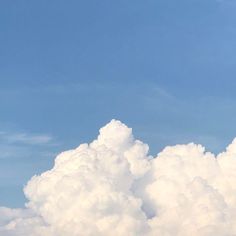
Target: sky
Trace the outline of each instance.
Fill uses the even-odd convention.
[[[97,135],[98,129],[115,117],[133,128],[135,136],[150,145],[150,152],[154,155],[168,145],[193,142],[202,144],[212,153],[219,153],[229,144],[236,135],[235,117],[236,97],[235,91],[236,57],[236,0],[145,0],[89,1],[35,0],[1,0],[0,5],[0,149],[0,205],[12,207],[23,207],[25,200],[22,188],[32,176],[51,168],[55,157],[61,151],[77,147],[80,143],[92,141]]]

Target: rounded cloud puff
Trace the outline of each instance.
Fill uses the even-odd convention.
[[[218,235],[223,236],[236,235],[236,140],[224,152],[216,156],[208,152],[200,145],[191,144],[167,147],[155,157],[148,156],[148,145],[134,139],[131,129],[117,120],[113,120],[101,129],[98,138],[89,144],[82,144],[78,148],[64,152],[57,156],[54,167],[38,176],[34,176],[28,183],[24,190],[25,194],[28,199],[25,209],[16,209],[0,208],[0,235],[9,236],[122,236],[174,236],[214,236]]]

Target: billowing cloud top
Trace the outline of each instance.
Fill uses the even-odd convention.
[[[38,176],[34,176],[28,183],[24,190],[25,194],[28,199],[25,209],[16,209],[0,208],[0,235],[7,236],[123,236],[175,236],[225,236],[236,235],[236,140],[224,152],[216,156],[208,152],[200,145],[191,144],[167,147],[154,158],[148,155],[148,146],[140,141],[134,139],[131,129],[117,120],[113,120],[101,129],[98,138],[90,144],[82,144],[78,148],[64,152],[57,156],[54,167],[50,170]]]

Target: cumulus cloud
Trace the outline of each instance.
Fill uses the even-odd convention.
[[[204,147],[192,143],[185,145],[178,145],[166,148],[155,157],[148,155],[148,145],[134,138],[131,129],[117,120],[113,120],[101,129],[97,139],[89,144],[81,144],[78,148],[61,153],[56,157],[54,167],[40,175],[32,177],[24,189],[25,194],[28,200],[24,209],[18,209],[0,208],[0,235],[11,236],[105,236],[111,235],[118,236],[171,236],[175,235],[180,236],[224,236],[236,235],[236,140],[225,151],[217,156],[205,151]]]

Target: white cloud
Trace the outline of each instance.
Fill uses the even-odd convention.
[[[148,155],[148,146],[140,141],[134,139],[131,129],[118,121],[114,120],[101,129],[98,138],[90,144],[82,144],[78,148],[61,153],[56,159],[53,168],[39,176],[34,176],[28,183],[24,190],[26,196],[29,200],[25,209],[14,209],[0,208],[0,235],[9,236],[106,236],[110,235],[119,236],[127,235],[132,236],[144,235],[153,236],[214,236],[218,235],[223,236],[236,235],[236,140],[231,144],[224,153],[215,156],[211,153],[205,151],[204,147],[192,143],[185,145],[178,145],[166,148],[154,158]]]

